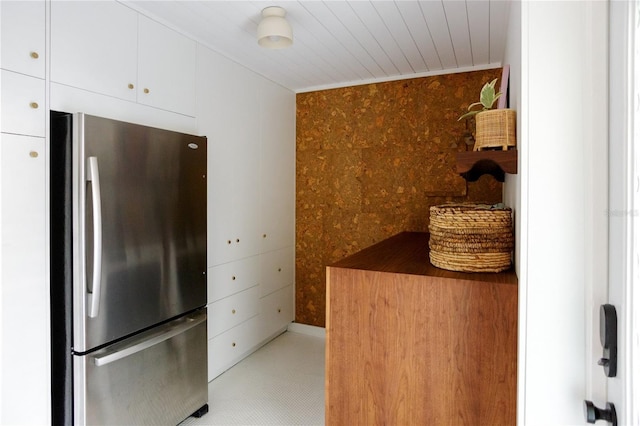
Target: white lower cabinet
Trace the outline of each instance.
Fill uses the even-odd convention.
[[[246,258],[219,265],[209,268],[208,277],[208,303],[212,303],[231,295],[247,289],[259,283],[259,255]]]
[[[259,316],[256,316],[209,340],[208,349],[208,380],[210,381],[241,360],[257,348],[260,341],[260,324],[261,320]]]
[[[288,325],[294,318],[293,268],[293,246],[246,258],[209,268],[208,297],[209,380],[213,379],[279,333],[285,331]]]
[[[268,339],[285,330],[287,326],[291,323],[294,317],[294,294],[293,285],[289,285],[267,296],[260,299],[260,303],[261,333],[262,339]]]
[[[293,284],[294,268],[294,252],[293,247],[285,247],[287,248],[267,252],[260,255],[260,280],[261,296],[263,297],[285,286]]]
[[[46,173],[45,138],[0,133],[0,203],[2,207],[0,215],[0,314],[0,345],[2,352],[0,359],[0,369],[2,404],[0,424],[46,424],[50,422],[49,414],[50,388],[49,384],[50,370],[49,298],[47,244]],[[38,409],[34,410],[33,401],[38,401]]]
[[[209,314],[208,331],[208,337],[212,338],[221,333],[257,315],[259,311],[258,285],[251,288],[217,301],[210,305],[208,309]]]

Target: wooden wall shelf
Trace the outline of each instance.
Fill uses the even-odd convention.
[[[457,171],[462,177],[471,182],[477,181],[479,177],[485,174],[491,174],[494,178],[500,182],[504,182],[505,178],[505,173],[513,174],[517,174],[517,150],[513,149],[504,151],[470,151],[458,153],[456,157]]]

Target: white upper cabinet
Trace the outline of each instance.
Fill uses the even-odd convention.
[[[138,64],[138,102],[144,104],[193,116],[195,112],[195,80],[196,42],[150,19],[139,15]]]
[[[51,5],[51,81],[190,116],[195,116],[195,76],[196,42],[158,23],[115,1],[53,1]]]
[[[0,15],[1,47],[0,53],[1,68],[44,79],[45,75],[45,1],[0,1]]]
[[[136,102],[137,50],[137,13],[129,8],[115,2],[98,1],[94,2],[82,1],[52,1],[51,6],[51,80],[60,83]]]

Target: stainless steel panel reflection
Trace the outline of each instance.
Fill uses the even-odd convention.
[[[128,347],[138,345],[162,332],[181,326],[185,322],[206,319],[206,310],[203,312],[173,321],[156,329],[144,333],[88,355],[77,357],[75,372],[85,372],[86,376],[78,378],[76,382],[84,391],[77,394],[75,424],[104,425],[176,425],[207,403],[207,373],[206,320],[186,331],[143,350],[104,365],[96,366],[95,359],[106,354],[124,350]],[[84,412],[77,408],[85,406]]]
[[[74,307],[76,317],[86,321],[80,336],[74,336],[74,351],[82,352],[138,331],[206,304],[206,138],[141,126],[85,115],[79,115],[84,130],[83,163],[90,157],[97,157],[100,172],[102,224],[102,263],[100,307],[98,318],[88,318],[83,307]],[[86,196],[84,219],[86,240],[86,265],[85,275],[90,283],[93,246],[91,191],[88,185],[84,189]],[[86,296],[80,295],[73,300],[84,301]]]

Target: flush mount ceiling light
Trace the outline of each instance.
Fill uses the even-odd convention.
[[[257,31],[258,44],[263,47],[273,49],[278,49],[290,46],[293,42],[293,35],[291,27],[285,18],[286,12],[282,7],[272,6],[262,10],[262,19],[258,26]]]

